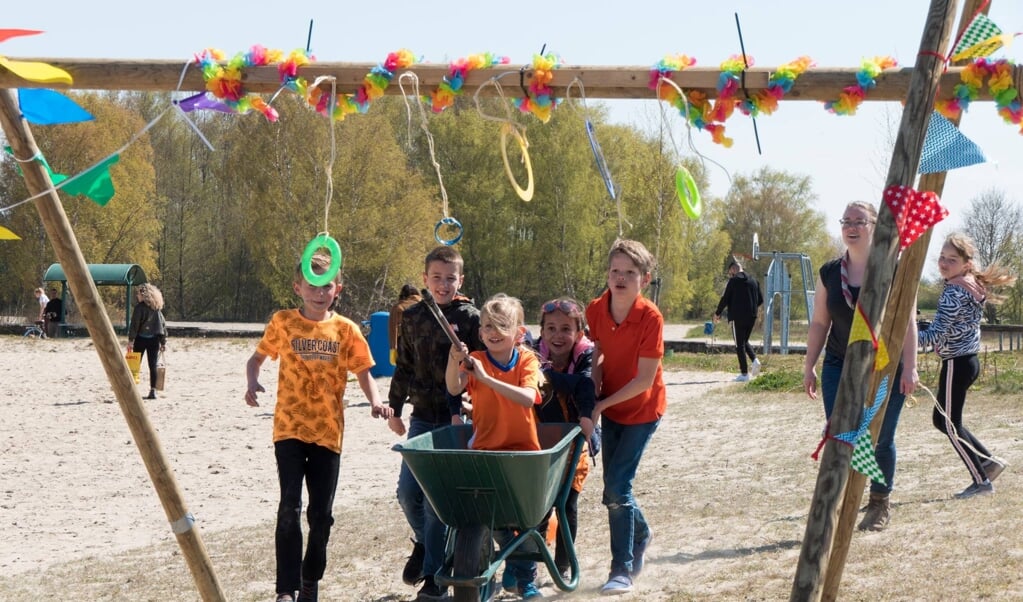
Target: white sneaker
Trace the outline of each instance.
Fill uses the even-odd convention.
[[[622,575],[613,576],[605,583],[600,592],[602,596],[608,596],[625,594],[631,592],[633,588],[632,580],[629,576]]]
[[[750,376],[753,378],[757,377],[760,372],[761,368],[761,364],[759,359],[754,359],[751,365]]]
[[[741,374],[734,379],[734,382],[748,382],[750,379],[749,375],[745,374]]]

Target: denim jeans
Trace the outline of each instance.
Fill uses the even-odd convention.
[[[280,487],[280,497],[275,535],[276,559],[276,593],[290,593],[299,589],[301,580],[318,581],[322,578],[326,566],[328,538],[334,521],[332,511],[340,467],[340,455],[324,447],[294,439],[275,442],[275,449]],[[308,494],[307,520],[309,524],[309,533],[304,561],[302,554],[303,538],[301,528],[302,487],[304,479]]]
[[[415,540],[424,545],[423,575],[433,575],[441,568],[444,558],[446,527],[437,516],[432,506],[425,497],[419,484],[406,464],[402,461],[397,486],[397,499],[409,525],[413,531]],[[409,439],[427,432],[451,425],[430,422],[413,417],[411,417],[407,437]]]
[[[901,361],[889,384],[889,397],[880,431],[875,446],[875,458],[886,482],[882,483],[871,481],[870,492],[886,494],[893,490],[896,459],[895,433],[906,396],[899,390],[903,367]],[[826,353],[821,370],[821,387],[826,417],[830,419],[837,395],[843,363],[843,359]]]
[[[608,508],[612,561],[610,575],[631,575],[633,568],[634,550],[637,543],[645,542],[650,535],[650,529],[641,510],[633,496],[633,483],[642,454],[659,424],[659,420],[649,423],[630,425],[619,424],[605,416],[601,416],[602,430],[602,460],[604,489],[601,502]]]
[[[537,563],[529,560],[517,560],[507,559],[505,570],[515,577],[516,583],[519,588],[535,581],[537,576]],[[493,539],[500,549],[504,550],[515,537],[515,532],[509,529],[500,529],[493,532]],[[540,553],[533,539],[528,539],[516,549],[516,553]]]

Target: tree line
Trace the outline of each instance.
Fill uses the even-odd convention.
[[[669,321],[706,320],[713,312],[725,280],[725,268],[734,254],[749,254],[755,232],[763,249],[807,253],[815,268],[839,252],[841,243],[829,235],[809,176],[768,169],[736,175],[723,199],[704,193],[702,217],[689,219],[675,194],[675,167],[685,165],[705,192],[708,174],[697,157],[678,157],[664,127],[611,124],[601,105],[579,106],[568,100],[545,125],[528,116],[511,116],[524,129],[536,187],[532,201],[521,201],[507,179],[500,143],[500,124],[482,115],[467,97],[428,121],[434,156],[418,110],[399,97],[379,98],[367,113],[332,123],[287,94],[274,101],[281,119],[271,124],[258,115],[190,114],[213,150],[169,107],[166,94],[82,92],[73,98],[97,118],[92,122],[33,128],[37,144],[54,170],[68,175],[80,172],[123,145],[159,115],[156,125],[123,151],[111,170],[117,193],[104,208],[82,197],[60,196],[88,263],[136,263],[164,292],[169,320],[264,321],[275,309],[297,305],[291,284],[295,267],[308,241],[327,231],[342,247],[344,284],[339,310],[357,320],[390,307],[404,283],[421,284],[422,260],[437,243],[434,226],[445,215],[434,160],[440,166],[449,214],[461,223],[465,233],[456,246],[465,258],[465,293],[479,302],[500,291],[521,298],[532,321],[545,300],[567,294],[586,302],[604,288],[607,250],[618,236],[640,240],[657,256],[656,286],[649,291]],[[56,260],[37,213],[29,205],[0,214],[0,223],[23,238],[0,243],[0,314],[26,315],[45,269]],[[6,154],[0,164],[0,208],[28,197],[16,163]],[[584,120],[591,119],[617,188],[617,200],[612,200],[596,167]],[[520,183],[527,179],[518,145],[510,136],[507,145],[509,168]],[[123,312],[123,294],[100,290],[113,315]],[[504,115],[499,99],[481,100],[485,115]],[[745,265],[763,283],[767,261]],[[1019,293],[1003,308],[1019,318]]]

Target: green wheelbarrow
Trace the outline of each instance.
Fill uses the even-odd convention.
[[[548,423],[537,425],[541,451],[482,451],[466,449],[472,430],[470,425],[443,427],[395,445],[441,521],[448,527],[444,563],[434,577],[438,586],[452,586],[456,602],[487,601],[500,587],[494,576],[508,557],[541,562],[546,565],[557,587],[565,591],[573,591],[579,583],[579,566],[565,511],[565,505],[585,439],[577,424]],[[538,527],[553,507],[560,531],[567,545],[571,564],[570,579],[566,581],[561,575]],[[502,551],[494,550],[492,530],[511,529],[518,533]],[[522,546],[531,541],[533,546]]]

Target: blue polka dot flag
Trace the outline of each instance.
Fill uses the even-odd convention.
[[[978,146],[964,135],[947,119],[935,111],[931,116],[922,151],[919,170],[919,174],[925,174],[942,172],[986,162],[986,157]]]

